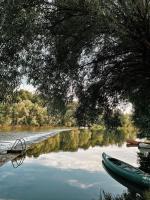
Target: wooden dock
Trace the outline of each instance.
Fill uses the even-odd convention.
[[[72,129],[60,129],[58,130],[54,130],[48,133],[38,134],[24,138],[21,138],[14,141],[0,141],[0,167],[4,165],[6,163],[10,161],[16,160],[15,159],[19,156],[20,156],[25,153],[28,149],[30,149],[33,144],[36,144],[56,135],[57,134],[61,133],[59,132],[69,131]]]

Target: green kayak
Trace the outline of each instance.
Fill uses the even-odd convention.
[[[128,188],[128,190],[135,194],[137,193],[143,196],[145,191],[147,191],[147,187],[142,187],[144,186],[139,185],[127,180],[124,178],[120,176],[115,173],[114,173],[109,169],[105,166],[104,162],[102,160],[103,167],[110,176],[119,183],[123,185],[124,187]]]
[[[114,173],[123,178],[136,184],[141,185],[141,186],[150,188],[150,175],[137,168],[130,165],[124,162],[117,159],[113,158],[109,156],[104,153],[102,154],[104,165]]]

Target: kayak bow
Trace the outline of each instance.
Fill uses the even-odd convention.
[[[127,180],[136,184],[141,185],[141,186],[150,188],[150,175],[137,168],[122,161],[111,157],[103,153],[102,155],[104,164],[105,164],[108,169],[109,169],[114,173],[121,177],[126,179]]]

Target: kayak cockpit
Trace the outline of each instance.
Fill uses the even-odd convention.
[[[143,185],[141,186],[146,187],[150,188],[150,175],[139,169],[129,164],[115,158],[113,158],[104,153],[102,154],[103,160],[103,162],[106,167],[114,173],[120,176],[121,177],[126,179],[139,185]]]
[[[134,172],[139,174],[143,174],[143,172],[139,169],[132,166],[119,160],[114,158],[108,157],[108,160],[112,162],[114,164],[121,168],[130,172]]]
[[[122,162],[114,158],[108,158],[109,160],[110,161],[119,166],[123,165],[122,164]]]

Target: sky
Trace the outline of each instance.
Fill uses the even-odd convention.
[[[126,103],[122,103],[117,107],[125,114],[131,114],[133,111],[133,107],[131,103],[128,103],[124,104]]]
[[[27,82],[26,78],[23,78],[22,83],[23,84],[21,84],[19,89],[27,90],[34,93],[36,90],[37,89],[30,84],[27,84]]]
[[[128,103],[124,104],[126,103],[122,103],[117,107],[125,114],[131,114],[133,111],[133,107],[131,103]],[[22,84],[21,84],[19,89],[27,90],[33,93],[36,91],[36,88],[31,85],[32,84],[27,84],[27,81],[25,77],[22,81]]]

